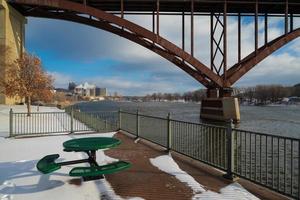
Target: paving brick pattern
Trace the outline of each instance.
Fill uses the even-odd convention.
[[[116,174],[106,175],[106,178],[112,186],[117,195],[119,195],[125,198],[132,197],[140,197],[149,200],[179,200],[192,199],[193,193],[191,189],[186,184],[182,183],[172,176],[161,171],[150,163],[148,159],[167,154],[163,149],[156,148],[142,141],[135,143],[133,138],[127,136],[122,133],[118,133],[114,136],[122,140],[122,144],[118,147],[114,149],[106,151],[106,155],[123,160],[131,162],[133,165],[130,169]],[[195,161],[192,164],[189,159],[176,154],[173,157],[180,167],[182,169],[194,177],[200,184],[204,185],[206,189],[212,190],[217,192],[222,188],[231,183],[222,177],[222,173],[210,167]],[[249,191],[261,199],[268,199],[272,200],[281,199],[285,199],[283,196],[266,189],[245,181],[241,180],[240,183]]]

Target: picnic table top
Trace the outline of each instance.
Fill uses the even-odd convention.
[[[63,143],[63,146],[65,150],[70,151],[90,151],[102,149],[112,148],[119,145],[121,142],[121,141],[115,138],[101,137],[90,137],[88,138],[81,138],[69,140]]]

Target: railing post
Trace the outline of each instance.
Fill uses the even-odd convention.
[[[234,168],[234,159],[235,161],[234,154],[234,140],[232,128],[233,123],[231,118],[230,122],[227,127],[226,131],[226,135],[227,153],[226,151],[227,157],[227,170],[225,176],[224,174],[224,178],[229,179],[233,181],[237,180],[237,177],[233,174]]]
[[[172,142],[171,127],[171,115],[172,114],[168,113],[167,120],[167,149],[169,152],[172,147]]]
[[[118,126],[120,132],[121,129],[121,124],[122,126],[121,122],[122,118],[121,119],[121,114],[122,110],[120,108],[118,114],[119,114],[118,117],[118,124],[119,128]]]
[[[140,137],[139,136],[139,133],[140,129],[139,131],[140,127],[140,123],[139,110],[137,110],[136,117],[136,138]]]
[[[11,107],[9,114],[9,137],[13,137],[13,111]]]
[[[73,125],[74,111],[72,106],[71,109],[71,117],[70,128],[70,132],[71,134],[74,133]]]
[[[107,120],[104,120],[105,124],[105,131],[107,131]]]

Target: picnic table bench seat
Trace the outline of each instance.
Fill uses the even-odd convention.
[[[131,165],[130,163],[123,161],[120,161],[112,163],[105,165],[100,166],[82,167],[77,167],[72,169],[69,173],[70,176],[75,176],[86,177],[102,175],[107,174],[111,174],[120,171],[124,170],[130,167]]]
[[[51,154],[53,155],[48,155],[44,157],[40,160],[38,161],[37,165],[37,169],[41,172],[45,174],[47,174],[57,170],[61,168],[62,167],[58,164],[54,162],[55,160],[59,158],[59,154]]]

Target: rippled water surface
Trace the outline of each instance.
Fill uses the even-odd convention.
[[[291,105],[287,106],[241,106],[241,122],[238,126],[238,128],[277,135],[283,135],[291,137],[300,138],[300,106]],[[86,111],[110,111],[117,110],[120,108],[127,111],[136,112],[138,108],[141,113],[149,115],[164,117],[170,112],[173,119],[195,122],[200,122],[200,104],[194,103],[181,103],[159,102],[121,102],[103,101],[101,102],[91,102],[78,104],[81,110]]]

